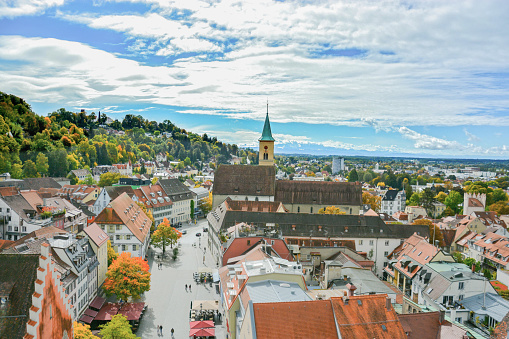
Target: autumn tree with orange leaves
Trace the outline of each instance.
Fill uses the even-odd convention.
[[[167,246],[172,246],[176,244],[178,239],[182,236],[182,233],[171,226],[167,218],[164,218],[162,223],[158,225],[157,230],[152,234],[151,241],[152,245],[159,248],[162,248],[164,254]]]
[[[135,299],[139,299],[141,294],[149,290],[150,290],[150,277],[149,266],[146,261],[139,257],[131,257],[130,252],[122,252],[119,256],[108,268],[103,288],[108,296],[114,294],[119,298],[127,302],[129,298]]]

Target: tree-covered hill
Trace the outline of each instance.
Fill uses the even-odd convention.
[[[238,146],[219,141],[214,137],[192,133],[178,127],[168,120],[162,122],[150,121],[140,116],[128,115],[121,121],[116,120],[106,125],[108,118],[103,114],[88,113],[83,111],[79,113],[70,112],[62,108],[43,117],[33,112],[29,104],[19,97],[0,92],[0,173],[9,172],[13,178],[33,177],[45,175],[54,176],[66,176],[69,170],[118,163],[136,162],[141,159],[154,160],[157,153],[167,154],[169,159],[181,161],[187,165],[193,165],[199,169],[201,163],[215,157],[218,163],[227,162],[232,155],[239,155]],[[252,153],[248,154],[241,150],[240,155],[256,160],[256,154]]]

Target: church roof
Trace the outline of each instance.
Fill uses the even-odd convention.
[[[213,193],[217,195],[243,195],[266,196],[273,196],[275,192],[275,166],[269,166],[235,165],[229,165],[221,164],[216,171],[214,182],[214,189]]]
[[[284,204],[315,204],[331,206],[334,205],[351,205],[360,206],[362,203],[362,188],[361,184],[357,183],[329,182],[312,182],[314,181],[305,182],[285,180],[281,180],[276,182],[275,201],[280,201]]]
[[[274,141],[276,140],[272,137],[270,123],[269,119],[268,112],[267,112],[264,126],[261,138],[260,137],[259,141]]]

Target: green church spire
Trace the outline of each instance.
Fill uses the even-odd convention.
[[[267,103],[267,112],[264,126],[261,138],[260,137],[259,141],[274,141],[276,140],[272,137],[270,123],[268,113],[268,101]]]

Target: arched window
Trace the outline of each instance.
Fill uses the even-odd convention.
[[[248,201],[248,197],[246,195],[245,200],[246,201]]]
[[[310,207],[310,212],[312,215],[313,211],[313,207]]]
[[[264,153],[263,158],[265,159],[263,160],[268,160],[268,153]]]
[[[297,213],[300,213],[300,207],[297,207]]]
[[[259,198],[257,197],[256,196],[255,201],[259,201]]]

